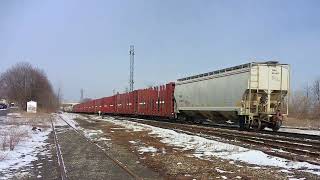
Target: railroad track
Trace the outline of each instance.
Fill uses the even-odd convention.
[[[319,140],[320,138],[320,136],[318,135],[306,134],[302,134],[290,132],[283,132],[279,131],[275,132],[274,131],[262,130],[263,131],[255,132],[257,134],[266,134],[280,136],[296,138],[306,139],[315,140]],[[199,124],[199,126],[212,127],[220,128],[223,129],[238,130],[239,128],[238,126],[232,125],[215,124],[209,123],[205,123],[207,124]]]
[[[59,144],[56,132],[55,126],[54,126],[52,118],[51,119],[51,123],[54,137],[54,141],[56,149],[58,162],[59,167],[60,175],[61,180],[65,180],[68,179],[67,176],[66,169],[63,158],[61,151],[60,144]]]
[[[117,166],[121,168],[126,173],[136,180],[144,180],[140,176],[136,174],[128,168],[125,164],[114,158],[110,155],[100,146],[96,143],[91,140],[91,139],[87,137],[80,131],[74,127],[62,117],[60,116],[58,116],[61,120],[65,122],[70,128],[89,143],[95,146],[109,159]],[[57,152],[59,166],[60,174],[61,179],[64,180],[68,179],[65,163],[64,164],[62,153],[60,148],[59,141],[56,134],[56,130],[53,122],[51,118],[52,127],[54,135],[54,139]]]
[[[277,135],[260,133],[219,128],[207,127],[195,125],[177,123],[160,121],[153,121],[141,119],[124,117],[116,117],[116,119],[120,119],[127,120],[163,128],[170,129],[193,135],[201,136],[207,138],[216,140],[220,140],[215,137],[243,142],[242,146],[249,148],[258,150],[262,151],[267,154],[280,157],[291,160],[306,162],[317,165],[320,165],[320,142],[318,138],[318,140],[302,138],[293,138],[289,136],[279,136]],[[228,141],[227,143],[233,143],[239,145],[238,143]]]

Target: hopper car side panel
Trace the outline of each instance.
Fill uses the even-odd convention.
[[[175,95],[177,106],[177,114],[193,118],[204,118],[216,121],[232,122],[240,121],[240,126],[245,126],[245,128],[253,128],[259,130],[265,127],[269,127],[277,131],[281,126],[284,114],[287,114],[288,108],[287,100],[289,89],[290,73],[289,66],[285,64],[280,64],[273,62],[266,62],[262,63],[251,63],[208,73],[177,80]]]

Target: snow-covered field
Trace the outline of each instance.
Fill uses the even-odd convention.
[[[0,172],[6,176],[0,177],[0,179],[7,179],[13,176],[12,170],[16,170],[23,167],[30,166],[31,162],[37,160],[37,154],[42,153],[46,153],[44,146],[46,145],[45,141],[48,137],[49,133],[51,132],[51,128],[44,129],[38,130],[33,131],[31,125],[10,125],[2,124],[0,120],[0,141],[1,145],[0,154]],[[9,141],[10,137],[15,139],[19,139],[16,145],[13,150],[9,150]],[[16,119],[12,117],[1,117],[1,121],[13,121]],[[3,144],[7,147],[3,150]],[[14,115],[19,115],[18,113]]]
[[[220,142],[200,137],[178,132],[172,130],[155,127],[139,123],[123,120],[116,120],[110,116],[106,118],[101,120],[110,122],[124,127],[133,131],[148,131],[151,136],[159,137],[163,139],[160,141],[169,145],[181,148],[181,150],[193,150],[193,156],[198,158],[210,160],[213,156],[232,161],[239,161],[250,164],[260,166],[265,166],[278,167],[284,170],[288,171],[292,170],[296,170],[313,173],[314,174],[320,175],[320,166],[313,165],[305,162],[300,162],[292,161],[281,158],[268,155],[260,151],[254,150],[249,149],[238,146]],[[140,152],[149,151],[153,152],[162,151],[152,147],[140,147],[139,150]]]

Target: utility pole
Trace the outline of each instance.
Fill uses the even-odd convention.
[[[82,102],[84,98],[84,92],[83,88],[81,88],[80,93],[80,102]]]
[[[130,58],[130,72],[129,87],[130,87],[129,90],[131,93],[134,89],[134,56],[135,54],[134,49],[134,45],[130,45],[130,52],[129,50]]]

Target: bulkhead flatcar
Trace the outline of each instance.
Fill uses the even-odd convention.
[[[175,83],[172,82],[165,85],[145,89],[141,89],[126,93],[118,94],[108,97],[101,98],[78,104],[73,107],[73,112],[80,113],[98,113],[107,114],[128,115],[132,115],[154,117],[159,117],[172,119],[176,117],[174,105],[174,91]]]

